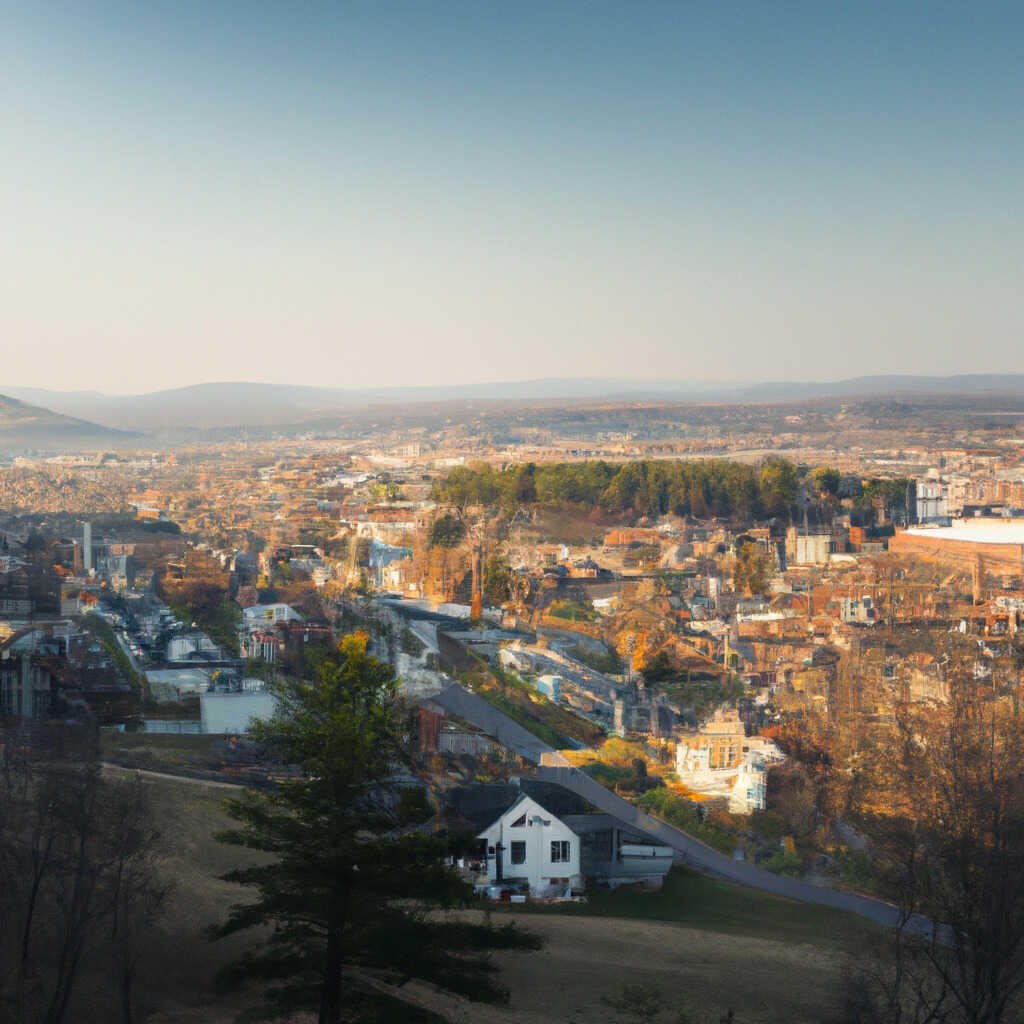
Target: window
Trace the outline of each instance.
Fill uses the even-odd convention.
[[[526,827],[526,815],[525,813],[518,818],[518,819],[511,823],[511,827]]]
[[[569,841],[551,841],[551,860],[554,863],[567,862],[570,860],[570,845]]]
[[[514,865],[524,864],[526,860],[526,841],[514,841],[510,844],[511,850],[511,863]]]

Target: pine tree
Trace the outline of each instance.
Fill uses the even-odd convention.
[[[352,1020],[373,1003],[372,978],[421,978],[473,999],[504,1002],[508,993],[495,982],[486,951],[496,948],[538,948],[538,940],[509,926],[475,923],[431,911],[463,907],[471,901],[473,891],[446,863],[459,841],[409,830],[418,801],[401,799],[392,777],[407,757],[407,718],[391,668],[366,653],[366,638],[352,635],[319,665],[314,682],[287,679],[272,685],[279,704],[275,716],[256,725],[253,738],[271,748],[282,763],[299,767],[302,777],[281,783],[271,792],[247,791],[226,806],[242,827],[217,834],[220,841],[272,854],[270,862],[233,871],[223,877],[256,889],[255,903],[236,906],[215,936],[272,924],[273,930],[258,952],[250,952],[224,974],[224,982],[252,979],[269,983],[263,1017],[284,1016],[302,1009],[318,1012],[321,1024]],[[395,1019],[410,1019],[408,1006]]]

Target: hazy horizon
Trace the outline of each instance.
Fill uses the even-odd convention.
[[[1,254],[4,376],[28,386],[132,395],[209,381],[269,381],[339,388],[464,385],[559,378],[662,379],[673,382],[836,381],[864,375],[1024,372],[1018,300],[1024,206],[1018,173],[1021,8],[725,4],[700,10],[675,4],[529,3],[506,7],[457,2],[133,4],[112,0],[84,5],[59,2],[0,11],[6,173],[0,187],[10,245]]]
[[[807,395],[827,397],[832,386],[839,388],[834,397],[850,394],[869,396],[871,391],[845,390],[840,387],[869,381],[878,382],[879,397],[900,393],[902,383],[910,383],[910,391],[925,391],[932,382],[951,382],[972,381],[971,391],[1000,390],[995,386],[989,387],[988,378],[1007,380],[1007,391],[1019,390],[1009,383],[1024,374],[1002,373],[939,374],[873,373],[838,379],[744,380],[717,380],[713,381],[608,377],[576,377],[505,379],[435,384],[393,384],[338,387],[306,381],[293,384],[272,380],[199,380],[169,387],[153,387],[136,391],[117,391],[92,388],[64,388],[33,384],[0,382],[0,394],[10,397],[37,392],[41,402],[47,395],[85,398],[91,396],[104,400],[131,399],[193,389],[243,387],[293,389],[370,395],[389,392],[412,392],[411,401],[431,401],[430,392],[467,391],[466,398],[487,400],[503,398],[488,391],[501,387],[515,387],[518,392],[508,396],[511,400],[565,398],[569,399],[610,398],[620,394],[628,401],[647,392],[669,396],[674,392],[684,401],[707,395],[713,400],[732,400],[727,396],[734,395],[741,401],[744,392],[755,392],[752,401],[762,401],[756,393],[768,389],[808,389]],[[801,400],[803,393],[778,398],[782,401]]]

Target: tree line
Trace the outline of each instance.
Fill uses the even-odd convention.
[[[793,518],[799,498],[821,513],[837,507],[842,499],[850,498],[855,508],[867,509],[879,501],[888,508],[904,506],[911,483],[907,480],[866,479],[825,467],[810,469],[780,457],[770,457],[757,466],[718,458],[704,461],[638,460],[616,465],[602,460],[547,464],[527,463],[496,469],[486,464],[456,467],[433,487],[434,499],[462,510],[471,506],[514,508],[557,504],[573,506],[588,512],[595,510],[653,517],[669,513],[701,519],[722,518],[743,521],[776,517]]]

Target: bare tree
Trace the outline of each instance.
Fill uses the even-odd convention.
[[[158,911],[166,892],[156,869],[157,834],[153,828],[146,795],[140,783],[115,783],[101,777],[94,739],[87,730],[22,724],[5,729],[0,739],[0,903],[4,926],[0,930],[0,1022],[63,1024],[67,1021],[131,1021],[132,985],[141,949],[140,935]],[[103,993],[117,994],[113,1005],[75,1005],[75,992],[84,971]]]
[[[894,1008],[886,1020],[963,1021],[973,1024],[993,1024],[1020,1017],[1018,1001],[1024,982],[1024,818],[1024,717],[1016,697],[1017,681],[1011,673],[998,678],[997,663],[969,641],[947,651],[949,700],[898,704],[892,731],[861,751],[851,801],[855,820],[872,838],[884,885],[901,910],[904,925],[893,949],[902,996],[892,1005],[913,1016],[896,1017]],[[936,924],[920,933],[921,916]]]

